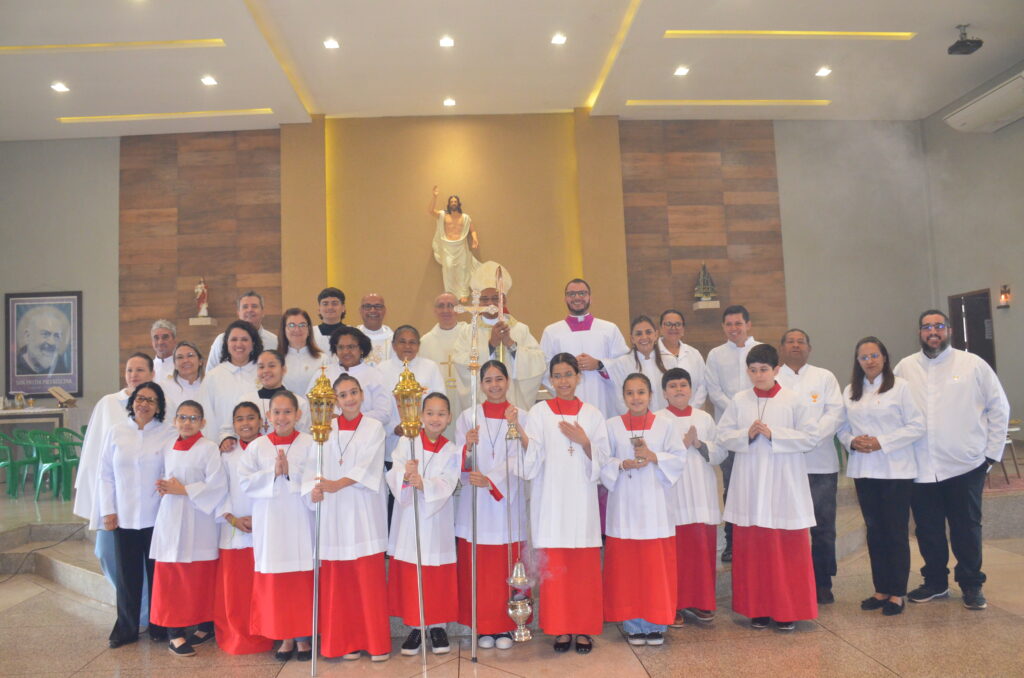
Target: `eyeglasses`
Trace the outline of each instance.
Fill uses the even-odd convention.
[[[570,298],[584,298],[590,296],[590,292],[586,291],[567,291],[564,295]]]
[[[201,417],[198,415],[193,415],[177,414],[176,419],[180,422],[190,422],[194,423],[200,421]]]
[[[861,362],[866,362],[869,360],[877,360],[882,356],[878,353],[872,353],[870,354],[866,354],[858,356],[857,360]]]
[[[940,331],[948,328],[948,325],[944,323],[937,323],[933,324],[923,324],[919,327],[921,331],[927,331],[936,330]]]
[[[136,396],[135,401],[136,403],[151,404],[156,404],[158,399],[151,397],[145,396]]]
[[[290,322],[285,326],[289,329],[307,329],[309,326],[309,324],[305,322],[296,323],[294,322]]]
[[[371,310],[380,311],[384,310],[385,306],[384,304],[363,304],[361,307],[362,310]]]
[[[662,322],[662,326],[669,329],[680,329],[684,327],[684,322]]]
[[[183,353],[176,356],[177,359],[193,359],[197,358],[197,354],[193,352],[189,352],[187,353]]]

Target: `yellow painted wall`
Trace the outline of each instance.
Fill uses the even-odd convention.
[[[305,308],[316,322],[316,296],[327,281],[326,226],[325,119],[317,114],[309,124],[287,124],[281,126],[281,260],[282,311],[293,306]]]

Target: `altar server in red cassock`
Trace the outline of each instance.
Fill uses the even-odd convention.
[[[516,627],[506,611],[510,593],[506,580],[510,575],[509,564],[518,560],[525,534],[525,503],[522,490],[523,481],[511,475],[522,458],[518,451],[522,442],[505,440],[510,421],[515,424],[521,436],[525,436],[526,416],[507,400],[510,383],[507,367],[498,360],[485,362],[480,371],[481,388],[487,400],[477,407],[477,427],[472,426],[472,409],[461,413],[457,423],[457,447],[463,450],[462,487],[456,498],[456,531],[459,573],[459,622],[466,625],[472,624],[472,487],[477,486],[477,601],[478,647],[508,649],[514,645],[510,632]],[[474,472],[466,456],[468,445],[475,445],[479,471]]]
[[[609,491],[604,568],[604,608],[606,621],[622,622],[630,645],[661,645],[664,641],[664,632],[675,618],[677,581],[673,487],[683,470],[683,446],[669,418],[650,412],[651,384],[646,374],[634,373],[626,377],[622,386],[626,414],[608,419],[607,426],[611,457],[601,470],[601,480]]]
[[[816,593],[808,530],[815,522],[804,457],[815,446],[816,425],[797,393],[783,388],[774,380],[780,365],[775,347],[763,344],[752,347],[746,358],[747,373],[754,388],[742,390],[735,395],[718,423],[717,442],[723,447],[736,453],[724,518],[734,524],[732,584],[734,611],[751,618],[753,628],[766,628],[773,618],[780,630],[794,630],[796,621],[817,618]]]
[[[385,568],[385,553],[388,538],[384,473],[385,430],[381,422],[362,414],[363,393],[357,378],[344,373],[333,383],[341,413],[332,424],[332,431],[323,451],[323,474],[318,480],[315,459],[311,457],[304,470],[302,490],[313,505],[322,501],[320,528],[320,618],[321,654],[356,661],[365,649],[374,661],[385,661],[390,657],[391,644]]]
[[[171,652],[181,657],[195,654],[193,647],[213,637],[214,599],[219,551],[219,532],[216,523],[216,510],[222,503],[227,492],[227,481],[217,445],[202,437],[203,409],[196,401],[185,401],[178,406],[175,418],[179,436],[169,449],[164,450],[164,475],[157,483],[157,490],[162,496],[154,528],[150,556],[156,561],[150,615],[152,622],[168,628]],[[186,638],[186,627],[198,625],[198,630]]]
[[[274,430],[253,442],[246,451],[240,470],[241,486],[253,501],[252,516],[255,571],[252,597],[250,633],[283,641],[274,656],[285,662],[294,655],[302,662],[311,659],[312,604],[313,584],[313,526],[312,513],[300,493],[305,463],[315,463],[314,441],[310,435],[294,430],[301,415],[297,399],[290,391],[280,391],[271,398],[269,414]]]
[[[554,648],[557,652],[569,651],[576,633],[576,651],[584,655],[593,649],[592,635],[600,634],[603,627],[601,564],[601,533],[597,491],[601,470],[609,455],[605,418],[597,408],[576,398],[575,393],[580,381],[580,370],[575,356],[559,352],[549,363],[549,378],[557,397],[531,407],[527,428],[528,443],[523,464],[523,477],[531,481],[530,526],[534,545],[539,551],[540,625],[544,632],[556,636]]]
[[[716,427],[713,418],[703,410],[693,408],[690,403],[692,391],[690,372],[681,368],[671,368],[662,376],[662,385],[668,407],[657,414],[670,418],[673,423],[676,437],[684,446],[682,474],[673,488],[677,563],[677,614],[672,626],[678,628],[685,624],[685,610],[701,622],[712,622],[716,608],[716,564],[717,524],[721,522],[715,466],[725,459],[727,451],[715,443]]]
[[[252,534],[252,501],[243,490],[240,481],[240,466],[250,444],[259,436],[262,429],[261,411],[256,403],[242,402],[235,406],[232,415],[235,438],[228,440],[228,447],[222,446],[221,460],[227,477],[228,491],[224,501],[217,511],[220,534],[219,544],[220,552],[214,604],[214,623],[218,647],[230,654],[251,654],[269,651],[274,646],[270,639],[250,633],[251,606],[254,565]]]
[[[445,625],[458,617],[458,602],[453,493],[459,480],[460,456],[457,448],[442,435],[451,418],[448,399],[445,395],[435,392],[424,397],[421,414],[423,430],[411,441],[415,448],[415,461],[410,455],[409,440],[401,441],[393,453],[393,466],[386,474],[387,482],[395,498],[388,548],[390,559],[388,598],[391,615],[401,617],[405,624],[414,627],[400,648],[403,655],[414,655],[419,652],[421,641],[416,570],[416,525],[414,517],[414,492],[418,493],[425,623],[428,627],[433,654],[449,653],[450,648]]]

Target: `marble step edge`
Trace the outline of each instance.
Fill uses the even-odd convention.
[[[90,535],[84,522],[67,522],[63,523],[34,523],[26,524],[0,532],[0,553],[9,551],[29,542],[55,542],[67,539],[89,539]]]

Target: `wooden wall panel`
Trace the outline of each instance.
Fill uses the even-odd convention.
[[[243,290],[254,289],[264,296],[267,312],[265,326],[276,334],[281,311],[280,210],[280,138],[278,130],[126,137],[120,141],[120,356],[122,361],[133,351],[152,353],[148,330],[154,320],[164,317],[176,322],[179,339],[194,340],[206,354],[214,337],[235,318],[235,299]],[[190,327],[187,320],[196,313],[193,290],[200,277],[204,275],[210,290],[210,314],[217,321],[213,327]]]
[[[692,311],[693,291],[702,262],[706,263],[715,282],[722,308],[733,303],[745,305],[751,312],[755,339],[775,343],[786,328],[787,320],[773,126],[770,121],[620,121],[620,130],[630,311],[632,317],[643,313],[655,318],[667,307],[682,310],[687,319],[686,341],[704,353],[724,341],[721,326],[721,309]]]

